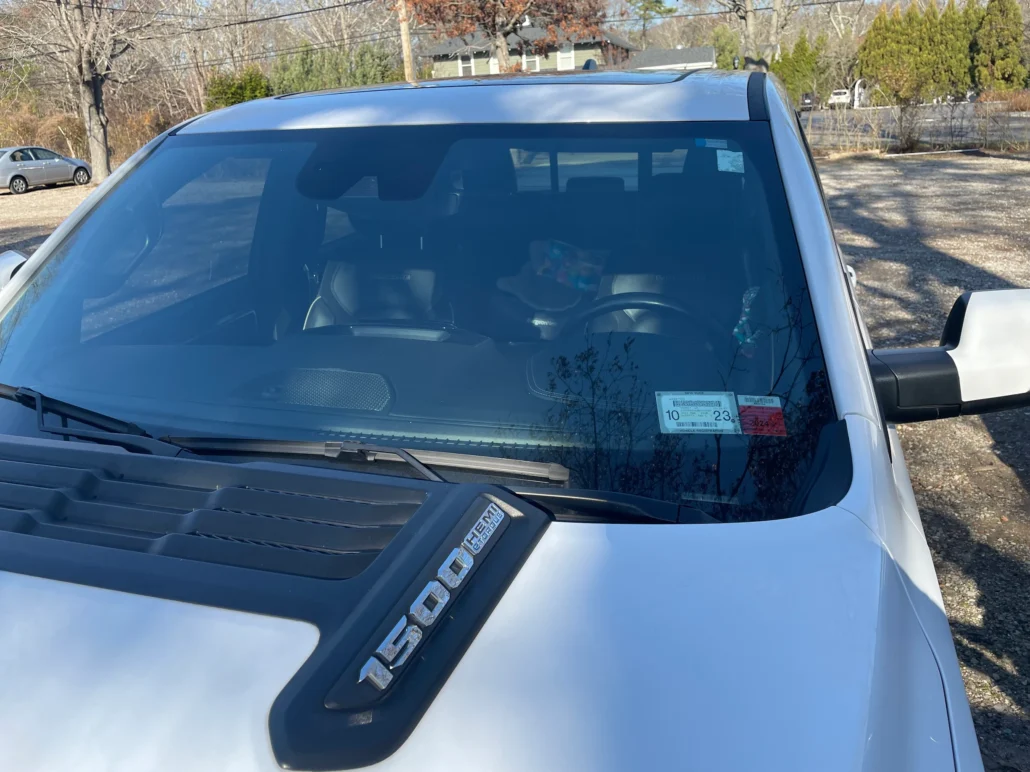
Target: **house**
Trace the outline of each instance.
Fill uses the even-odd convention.
[[[632,54],[624,66],[628,69],[653,70],[667,70],[690,71],[716,68],[716,51],[713,46],[668,49],[650,48]]]
[[[559,46],[549,45],[542,54],[535,51],[534,44],[547,36],[544,29],[528,26],[521,29],[519,35],[509,35],[507,39],[512,63],[520,62],[523,71],[532,72],[581,69],[587,60],[594,59],[600,67],[615,67],[624,64],[631,54],[640,50],[623,38],[605,31],[595,36],[572,36]],[[491,54],[493,42],[484,34],[478,32],[467,38],[452,38],[430,49],[427,53],[433,60],[433,78],[482,76],[499,72],[497,61]]]

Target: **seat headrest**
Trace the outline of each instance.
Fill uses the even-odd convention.
[[[584,176],[586,177],[570,177],[566,183],[566,193],[621,193],[625,191],[625,179],[618,177]]]

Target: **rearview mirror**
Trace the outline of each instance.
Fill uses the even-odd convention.
[[[886,420],[895,423],[920,421],[1030,406],[1030,289],[1011,289],[965,293],[957,300],[946,322],[940,346],[931,348],[884,349],[869,351],[869,362],[878,398]]]
[[[29,257],[17,250],[8,250],[0,254],[0,289],[3,289],[27,260]]]

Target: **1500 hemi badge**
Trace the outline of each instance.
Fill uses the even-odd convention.
[[[403,614],[378,645],[357,674],[357,683],[368,683],[380,691],[385,691],[406,663],[468,579],[476,561],[484,557],[483,551],[505,521],[507,515],[496,504],[490,503],[459,544],[454,547],[437,570],[436,575],[414,597],[407,612]]]

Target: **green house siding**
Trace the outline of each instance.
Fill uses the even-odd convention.
[[[605,59],[600,46],[595,44],[574,45],[574,69],[581,69],[587,60],[594,59],[600,67],[605,65]],[[460,77],[461,73],[459,69],[459,60],[457,56],[435,57],[433,65],[433,77],[438,78]],[[490,75],[490,55],[485,52],[474,54],[474,76]],[[540,54],[540,71],[555,71],[558,67],[558,54],[557,50],[550,50],[546,55]],[[512,52],[512,62],[520,60],[519,54]]]
[[[605,66],[605,60],[603,54],[599,45],[577,45],[574,50],[575,56],[575,68],[580,70],[588,59],[595,59],[599,66]]]

